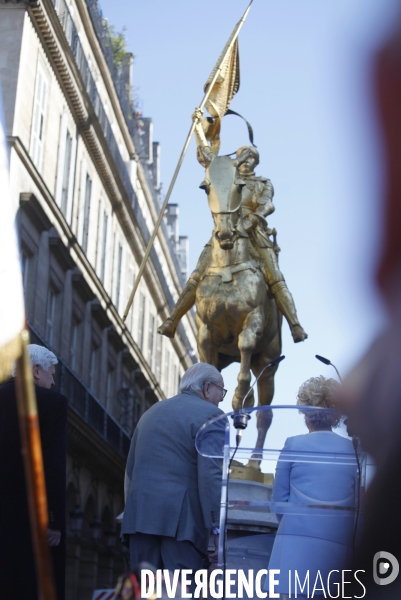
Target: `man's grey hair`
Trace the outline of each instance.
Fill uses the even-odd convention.
[[[210,382],[220,384],[221,382],[221,374],[215,367],[207,363],[200,362],[193,365],[186,371],[181,380],[179,390],[181,393],[186,391],[203,392],[203,387],[206,382]]]
[[[55,354],[46,348],[46,347],[35,344],[29,344],[27,347],[32,367],[35,365],[39,365],[43,370],[48,371],[51,365],[54,365],[58,363],[58,360]]]

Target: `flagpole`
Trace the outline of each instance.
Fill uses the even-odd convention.
[[[17,359],[16,382],[16,394],[20,428],[22,453],[24,462],[25,476],[28,499],[33,547],[36,565],[38,589],[38,596],[40,600],[56,600],[55,591],[50,560],[50,554],[47,539],[48,513],[42,451],[35,393],[32,376],[32,370],[27,348],[29,341],[29,335],[26,328],[21,332],[22,349],[21,356]],[[25,565],[21,565],[22,571]]]
[[[179,172],[190,142],[193,133],[195,128],[195,122],[193,121],[185,142],[170,184],[152,234],[147,247],[138,272],[132,291],[122,318],[124,324],[132,304],[136,292],[143,274],[148,259],[162,220],[173,189]],[[202,109],[208,100],[210,93],[221,71],[221,67],[235,42],[246,19],[253,1],[251,0],[243,16],[236,26],[235,32],[232,36],[232,40],[223,56],[219,66],[216,71],[206,91],[199,108]]]

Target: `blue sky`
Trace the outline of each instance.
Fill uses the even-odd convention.
[[[380,249],[381,224],[380,203],[383,196],[384,179],[380,132],[375,112],[371,62],[374,51],[391,29],[400,3],[394,0],[255,0],[240,36],[241,88],[230,106],[251,121],[261,158],[257,173],[270,178],[274,186],[276,212],[269,218],[269,225],[276,228],[281,249],[280,265],[295,300],[301,322],[310,338],[302,344],[293,344],[287,324],[283,323],[283,352],[287,357],[277,372],[274,404],[293,404],[300,384],[309,377],[318,375],[335,376],[335,371],[314,359],[316,353],[329,357],[344,375],[358,359],[384,322],[383,312],[372,282],[373,270]],[[142,0],[120,3],[110,0],[101,0],[101,6],[105,17],[120,30],[125,25],[129,51],[134,52],[134,91],[144,115],[154,118],[154,139],[161,143],[161,175],[166,192],[191,123],[191,114],[202,98],[204,84],[231,31],[248,4],[243,0],[205,0],[201,3],[188,0]],[[180,205],[180,232],[190,238],[190,265],[192,269],[211,232],[212,222],[204,193],[197,188],[203,177],[203,170],[195,159],[195,145],[192,141],[171,199]],[[246,128],[241,120],[230,116],[223,125],[221,153],[228,153],[247,143]],[[222,408],[229,411],[238,365],[223,372],[229,392]]]

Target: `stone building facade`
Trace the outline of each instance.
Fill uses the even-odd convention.
[[[176,204],[169,209],[169,222],[163,223],[126,324],[121,317],[160,207],[159,146],[152,139],[152,121],[135,113],[130,93],[132,58],[129,54],[119,66],[115,65],[101,12],[95,0],[0,1],[0,74],[6,130],[10,151],[11,192],[19,201],[19,224],[26,303],[32,341],[50,347],[60,359],[56,386],[69,398],[67,498],[67,599],[90,600],[94,589],[114,585],[118,574],[124,570],[124,554],[116,537],[116,517],[123,509],[123,473],[131,436],[140,415],[154,403],[176,393],[181,374],[196,360],[195,324],[191,314],[184,318],[174,341],[158,335],[156,329],[168,315],[184,284],[187,240],[178,236]]]

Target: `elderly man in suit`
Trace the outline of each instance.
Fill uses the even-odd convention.
[[[28,600],[37,600],[37,590],[35,564],[32,545],[25,478],[21,447],[14,379],[10,379],[0,389],[0,597],[4,599],[21,598]],[[27,347],[30,355],[38,409],[49,515],[48,542],[52,550],[54,573],[58,600],[64,600],[65,574],[65,500],[66,478],[66,434],[68,401],[66,397],[50,389],[54,382],[55,365],[58,361],[55,355],[44,347],[32,344]]]
[[[214,532],[217,549],[221,482],[221,464],[218,460],[202,457],[195,448],[195,437],[200,427],[210,419],[223,414],[218,405],[225,395],[223,378],[216,368],[206,363],[199,363],[190,367],[184,375],[180,385],[180,393],[174,397],[155,404],[141,418],[134,433],[127,462],[125,487],[126,503],[122,527],[122,535],[129,536],[131,568],[143,561],[151,563],[157,569],[201,569],[206,555],[210,533]]]

